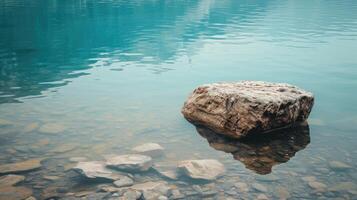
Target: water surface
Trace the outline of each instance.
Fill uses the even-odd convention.
[[[11,163],[33,158],[46,158],[41,169],[25,174],[26,179],[23,185],[32,189],[35,197],[44,198],[47,188],[62,188],[55,193],[77,192],[87,188],[77,182],[67,170],[74,164],[67,159],[78,156],[84,156],[91,160],[101,160],[104,155],[128,153],[133,146],[147,142],[156,142],[164,146],[166,156],[161,162],[176,162],[183,159],[216,159],[224,163],[227,169],[226,175],[215,182],[224,197],[251,199],[262,193],[273,200],[284,187],[292,199],[338,198],[356,199],[356,189],[328,190],[340,182],[357,183],[357,146],[357,105],[357,2],[352,0],[291,1],[181,0],[177,1],[155,0],[113,1],[109,0],[87,1],[52,0],[46,1],[7,0],[0,3],[0,164]],[[196,129],[182,117],[180,110],[189,93],[198,86],[207,82],[257,80],[291,83],[315,93],[315,105],[309,119],[308,140],[284,162],[277,162],[269,173],[257,173],[256,167],[248,167],[229,153],[212,148],[207,140],[197,133]],[[312,188],[302,178],[312,176],[328,187],[321,192]],[[233,187],[235,182],[246,182],[251,192],[242,193]],[[331,168],[330,161],[340,161],[351,167],[343,170]],[[45,133],[40,129],[49,124],[60,129],[59,133]],[[258,191],[251,186],[257,182],[268,188],[266,192]],[[56,181],[44,179],[47,174],[61,177]],[[277,149],[285,143],[279,140]]]

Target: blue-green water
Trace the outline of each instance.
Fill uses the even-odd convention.
[[[46,188],[57,188],[56,196],[64,196],[69,192],[88,190],[84,185],[77,183],[66,169],[71,167],[68,157],[84,156],[92,160],[101,160],[104,155],[114,153],[128,153],[133,146],[146,142],[156,142],[165,147],[166,158],[159,162],[174,162],[185,159],[200,158],[210,158],[220,160],[227,168],[226,175],[214,183],[221,191],[217,196],[236,199],[242,198],[253,199],[262,193],[271,199],[277,198],[282,186],[288,191],[291,199],[322,199],[331,198],[356,199],[357,169],[357,127],[357,1],[352,0],[330,1],[293,1],[183,0],[171,1],[167,0],[99,1],[41,0],[37,1],[17,0],[1,0],[0,8],[0,164],[11,163],[33,158],[46,158],[41,169],[25,174],[27,180],[20,184],[32,189],[33,195],[40,199],[45,197]],[[241,162],[234,160],[232,155],[212,148],[182,116],[180,110],[189,93],[198,85],[221,81],[236,81],[241,80],[259,80],[290,83],[313,92],[315,96],[315,105],[309,119],[309,142],[286,162],[275,165],[271,174],[265,176],[259,175]],[[321,191],[312,188],[301,178],[313,175],[317,181],[327,186]],[[41,127],[47,124],[55,124],[60,133],[50,134],[41,132]],[[247,194],[235,189],[233,183],[241,181],[247,183],[250,190]],[[330,161],[339,161],[349,165],[348,169],[335,169],[329,165]],[[260,183],[267,187],[267,192],[258,191],[251,186],[255,183]],[[342,182],[348,182],[349,189],[329,190]],[[45,175],[55,175],[61,178],[53,181],[44,179]],[[71,148],[63,150],[53,150],[68,143]],[[150,174],[142,177],[151,178]]]

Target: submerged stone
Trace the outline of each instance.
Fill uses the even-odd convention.
[[[41,161],[44,159],[32,159],[28,160],[15,163],[12,163],[0,165],[0,174],[16,173],[28,171],[37,169],[41,167]]]
[[[133,185],[131,188],[132,189],[142,192],[144,200],[145,199],[152,200],[157,199],[161,196],[168,196],[169,194],[170,188],[167,182],[161,181],[156,182],[148,181],[150,182],[141,183]]]
[[[330,168],[336,170],[336,171],[340,171],[350,169],[353,167],[345,163],[338,161],[330,161],[329,164]]]
[[[149,170],[152,166],[153,165],[152,158],[148,156],[137,154],[129,154],[125,155],[113,156],[107,157],[107,160],[106,165],[109,167],[125,171],[145,171]]]
[[[113,184],[117,187],[125,187],[130,186],[134,184],[134,181],[130,178],[126,176],[121,177],[118,181],[117,179]]]
[[[43,133],[47,133],[54,134],[63,132],[66,128],[61,124],[55,123],[48,123],[43,125],[39,128],[39,132]]]
[[[118,174],[115,174],[110,170],[105,167],[105,163],[104,162],[96,161],[91,161],[87,162],[79,162],[73,169],[80,174],[87,178],[92,179],[101,179],[108,180],[112,181],[120,179],[122,176]]]
[[[147,143],[140,145],[133,148],[132,150],[136,153],[146,155],[153,157],[162,156],[164,153],[164,148],[160,145],[156,143]]]
[[[324,184],[320,182],[314,181],[312,182],[308,182],[308,185],[313,189],[319,192],[322,192],[326,190],[327,186]]]
[[[189,177],[194,179],[209,180],[213,180],[217,178],[218,177],[223,175],[225,171],[224,165],[218,161],[216,160],[211,159],[208,159],[204,160],[187,160],[179,162],[178,166],[178,170],[185,175]]]
[[[25,176],[20,175],[8,174],[9,175],[1,176],[0,179],[0,188],[8,186],[13,186],[20,182],[23,182],[21,181],[25,180]]]
[[[25,199],[31,196],[32,194],[32,190],[28,188],[24,187],[16,187],[8,186],[6,187],[0,187],[0,200],[20,200]]]
[[[308,117],[314,102],[314,98],[312,94],[289,84],[277,83],[272,83],[257,81],[244,81],[233,83],[218,83],[203,85],[194,90],[182,108],[182,112],[186,119],[195,124],[206,126],[215,131],[221,134],[236,138],[241,138],[253,134],[259,134],[266,133],[272,130],[292,125],[297,122],[305,121]]]

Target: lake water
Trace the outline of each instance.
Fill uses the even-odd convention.
[[[275,199],[288,197],[292,199],[357,199],[357,5],[357,1],[351,0],[288,1],[278,0],[267,1],[209,0],[137,0],[129,1],[97,0],[52,0],[48,1],[4,0],[0,2],[0,165],[36,158],[43,159],[41,169],[20,173],[27,178],[16,186],[31,189],[32,195],[38,199],[45,199],[49,197],[64,198],[82,191],[95,191],[99,184],[76,180],[78,175],[70,170],[75,164],[69,158],[81,156],[91,160],[103,160],[105,155],[130,153],[133,147],[148,142],[157,142],[165,148],[165,156],[156,163],[173,164],[184,159],[216,159],[223,163],[226,169],[226,174],[209,185],[190,181],[168,181],[153,172],[133,175],[136,182],[164,180],[177,187],[189,200],[206,198],[199,194],[188,196],[188,191],[198,188],[213,187],[212,191],[218,191],[206,197],[216,199],[248,199],[263,198]],[[192,90],[202,84],[223,81],[237,81],[241,80],[257,80],[291,83],[314,93],[315,104],[309,119],[309,127],[299,127],[290,131],[302,133],[292,138],[282,138],[257,144],[203,137],[205,132],[186,121],[180,112],[184,102]],[[223,152],[241,145],[240,151],[235,154]],[[268,157],[274,161],[265,162],[260,156]],[[261,152],[263,147],[270,147],[270,151]],[[247,190],[238,187],[247,183]],[[6,192],[6,188],[0,188],[0,192]]]

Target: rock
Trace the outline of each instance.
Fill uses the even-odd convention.
[[[311,182],[308,182],[308,184],[310,187],[318,192],[322,192],[326,190],[327,186],[325,184],[315,181]]]
[[[316,177],[312,176],[305,176],[307,177],[302,177],[302,181],[303,180],[307,182],[312,182],[316,181]]]
[[[63,132],[66,128],[61,124],[53,123],[48,123],[43,125],[39,128],[39,132],[44,133],[54,134]]]
[[[8,186],[13,186],[20,182],[23,182],[21,181],[25,180],[25,176],[9,174],[8,175],[2,176],[0,178],[0,188]]]
[[[235,183],[234,186],[238,189],[239,189],[240,192],[245,193],[249,191],[249,188],[247,184],[242,182],[237,182],[239,183]]]
[[[16,187],[8,186],[6,187],[0,187],[0,200],[18,200],[25,199],[31,196],[32,194],[32,190],[28,188],[24,187]]]
[[[264,194],[260,194],[257,196],[257,200],[269,200],[269,198]]]
[[[56,176],[43,176],[43,179],[51,181],[54,181],[59,179],[62,177]]]
[[[186,119],[192,123],[206,126],[219,133],[236,138],[241,138],[254,133],[265,133],[275,129],[285,127],[293,124],[297,122],[305,121],[308,117],[314,102],[314,98],[312,94],[289,84],[261,82],[259,81],[245,81],[234,83],[217,83],[204,85],[195,89],[183,106],[182,112]]]
[[[156,163],[153,167],[154,170],[159,174],[165,178],[173,180],[177,180],[178,179],[178,175],[176,170],[176,166],[164,166],[157,164]]]
[[[277,186],[276,193],[280,200],[285,200],[289,198],[290,196],[290,194],[288,190],[287,189],[287,188],[279,186],[278,188]]]
[[[80,174],[87,178],[92,179],[101,179],[113,181],[116,180],[118,180],[123,177],[122,176],[118,174],[115,174],[110,170],[105,167],[105,163],[104,162],[96,161],[90,161],[86,162],[79,162],[73,169]]]
[[[146,143],[141,145],[140,145],[133,148],[132,151],[134,151],[136,153],[153,157],[158,157],[163,155],[164,153],[164,148],[160,145],[156,143]]]
[[[156,182],[148,181],[150,182],[141,183],[133,185],[131,188],[138,191],[142,192],[144,200],[152,200],[157,199],[161,196],[168,196],[169,194],[170,188],[166,182],[160,181]]]
[[[355,183],[351,182],[341,182],[337,183],[333,186],[330,188],[329,189],[330,191],[335,192],[352,191],[357,191],[357,185]]]
[[[267,192],[268,190],[266,187],[258,183],[253,183],[252,186],[255,190],[262,192]]]
[[[131,189],[130,189],[126,191],[121,198],[118,199],[123,200],[135,200],[140,199],[140,198],[142,195],[142,193],[138,191]]]
[[[224,165],[219,162],[219,161],[211,159],[207,159],[205,160],[187,160],[179,162],[178,166],[178,170],[182,173],[189,177],[193,179],[197,179],[206,180],[210,181],[215,179],[218,177],[223,175],[225,171]]]
[[[44,159],[31,159],[29,160],[23,161],[15,163],[12,163],[0,165],[0,174],[17,173],[22,172],[29,171],[37,169],[41,167],[41,161]]]
[[[130,154],[126,155],[112,156],[108,158],[107,159],[106,165],[109,167],[125,171],[145,171],[149,170],[152,166],[153,165],[152,158],[148,156],[137,154]]]
[[[330,162],[329,163],[330,168],[335,170],[337,171],[341,171],[345,170],[350,169],[353,167],[345,163],[338,161],[332,161]]]
[[[0,119],[0,128],[2,126],[6,126],[13,125],[13,122],[10,121],[5,119]]]
[[[180,192],[181,191],[177,189],[173,189],[171,192],[170,200],[171,199],[175,200],[178,199],[184,199],[185,197],[185,195]]]
[[[123,187],[132,186],[134,183],[134,181],[130,178],[126,176],[121,177],[118,181],[117,179],[113,184],[117,187]]]
[[[24,200],[36,200],[36,198],[32,196],[29,197]]]
[[[33,131],[37,129],[39,126],[39,124],[37,123],[31,123],[25,126],[23,131],[24,133],[28,133]]]
[[[85,157],[73,157],[69,158],[69,161],[72,162],[82,162],[87,160],[87,158]]]

